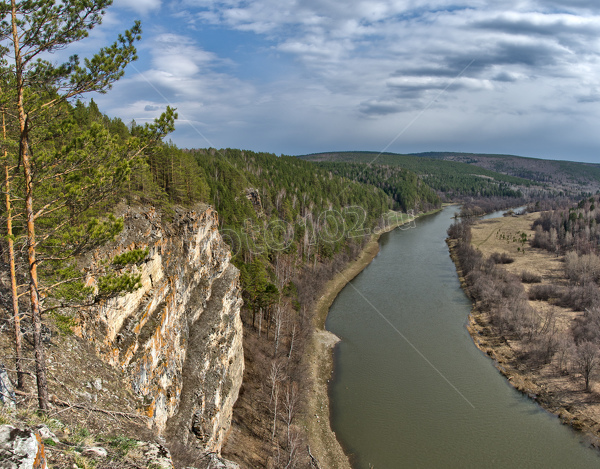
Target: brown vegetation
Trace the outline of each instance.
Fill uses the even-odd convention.
[[[560,415],[564,421],[593,434],[596,439],[600,433],[600,407],[598,403],[597,374],[600,368],[600,289],[597,283],[598,261],[590,236],[573,236],[580,241],[563,244],[568,232],[551,236],[552,225],[548,223],[546,232],[539,221],[560,219],[553,215],[530,214],[525,216],[487,220],[474,224],[457,221],[448,231],[453,255],[462,275],[463,285],[474,302],[470,330],[477,345],[494,358],[500,371],[519,389],[533,396],[546,408]],[[508,264],[498,263],[501,258],[512,258],[515,262]],[[595,209],[584,204],[589,212]],[[565,249],[574,249],[562,255]]]
[[[306,424],[313,416],[307,414],[307,401],[315,386],[313,382],[317,378],[309,373],[310,361],[305,359],[308,354],[307,346],[316,347],[312,336],[315,304],[328,281],[361,251],[361,244],[352,244],[348,250],[337,255],[327,263],[321,263],[298,270],[292,263],[292,257],[284,254],[279,255],[275,263],[277,267],[277,289],[288,294],[280,299],[269,312],[266,307],[257,316],[249,309],[243,314],[245,367],[244,379],[238,400],[235,406],[231,432],[223,449],[224,456],[248,467],[258,468],[295,467],[312,467]],[[328,421],[328,410],[323,417]],[[327,360],[321,355],[318,360]]]

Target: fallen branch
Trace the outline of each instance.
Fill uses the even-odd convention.
[[[54,395],[51,395],[49,401],[55,405],[65,407],[85,410],[92,412],[104,413],[113,417],[124,417],[130,419],[135,419],[147,421],[148,417],[138,414],[131,413],[109,410],[80,404],[72,403],[60,399]],[[21,391],[15,390],[15,394],[22,396],[33,398],[37,398],[37,394],[26,393]],[[69,409],[64,409],[58,412],[61,412]]]
[[[311,464],[318,469],[322,469],[321,468],[317,460],[311,452],[310,447],[311,446],[307,445],[308,454],[311,461]]]
[[[50,396],[50,402],[56,405],[85,410],[92,412],[104,413],[113,417],[117,416],[120,417],[124,417],[130,419],[137,419],[146,421],[147,417],[138,414],[116,411],[110,410],[79,404],[70,403],[70,402],[62,400],[55,396]]]

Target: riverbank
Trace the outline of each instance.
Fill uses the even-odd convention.
[[[558,416],[562,422],[584,433],[589,444],[600,448],[600,410],[598,389],[593,385],[591,393],[582,392],[581,378],[561,367],[555,359],[541,365],[532,366],[523,360],[527,345],[525,341],[501,334],[493,327],[488,313],[480,311],[474,302],[467,328],[476,346],[493,360],[495,366],[514,388],[533,399],[544,409]],[[529,240],[533,234],[531,224],[540,214],[530,214],[522,217],[507,217],[480,221],[473,226],[471,244],[481,252],[485,258],[496,252],[510,256],[514,261],[503,266],[505,270],[520,277],[523,271],[534,272],[540,276],[540,284],[555,287],[566,284],[562,258],[543,250],[531,248],[521,249],[518,239],[523,232]],[[530,305],[542,316],[552,312],[558,334],[567,333],[573,322],[581,313],[544,301],[530,301]],[[462,274],[456,253],[456,240],[448,240],[450,255],[456,266],[462,288],[469,294],[468,286]],[[528,284],[522,284],[526,291],[533,287]]]
[[[397,220],[381,231],[372,235],[370,240],[365,246],[358,257],[347,266],[325,285],[322,295],[317,302],[313,314],[313,330],[312,345],[307,349],[311,351],[307,357],[310,380],[313,386],[312,392],[308,393],[306,417],[304,424],[307,432],[311,452],[320,465],[321,469],[351,469],[351,465],[349,460],[331,427],[330,420],[328,386],[333,370],[333,348],[339,340],[335,335],[325,330],[325,323],[329,310],[335,299],[345,286],[370,264],[379,251],[379,239],[381,235],[422,216],[437,213],[439,209],[408,218]]]

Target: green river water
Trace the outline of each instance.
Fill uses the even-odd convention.
[[[417,219],[415,228],[405,230],[397,229],[382,236],[380,253],[366,269],[344,288],[331,307],[326,324],[327,328],[342,339],[334,350],[335,368],[330,388],[332,426],[342,444],[352,456],[353,467],[361,469],[423,468],[600,468],[600,456],[582,443],[582,436],[561,424],[559,420],[513,389],[494,367],[492,361],[476,348],[465,327],[471,305],[461,288],[445,242],[446,232],[457,207],[448,207],[437,214]]]

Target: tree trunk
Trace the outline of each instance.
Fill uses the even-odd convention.
[[[291,357],[293,352],[294,341],[296,333],[296,324],[294,323],[293,325],[291,337],[290,347],[288,355],[288,362]]]
[[[278,393],[278,385],[275,385],[275,393],[274,412],[273,429],[272,433],[272,437],[273,441],[275,439],[276,429],[277,413]]]
[[[271,314],[272,314],[271,309],[272,309],[271,306],[268,306],[266,310],[267,313],[266,316],[267,323],[266,338],[268,342],[269,337],[270,327],[272,321]]]
[[[28,124],[23,101],[24,86],[23,77],[23,66],[21,58],[17,28],[17,13],[15,0],[11,0],[12,12],[11,18],[12,22],[17,88],[17,106],[19,114],[20,134],[20,158],[23,165],[25,188],[25,202],[27,225],[27,240],[30,283],[30,298],[32,315],[36,373],[39,408],[44,411],[48,410],[48,388],[46,374],[45,355],[41,336],[42,328],[41,315],[38,292],[38,281],[36,255],[35,223],[33,205],[33,193],[32,172],[28,140]]]
[[[14,248],[14,244],[12,228],[12,211],[10,195],[10,183],[9,168],[7,150],[4,151],[5,165],[5,184],[6,192],[5,199],[7,218],[6,222],[7,228],[7,239],[9,255],[9,263],[11,283],[11,291],[15,332],[15,368],[17,375],[17,389],[21,390],[25,389],[21,358],[22,340],[19,311]],[[3,125],[3,137],[6,141],[6,134],[5,117],[3,113],[2,117]]]
[[[279,303],[277,306],[277,313],[275,317],[276,323],[276,330],[275,334],[276,334],[274,346],[274,358],[276,358],[278,350],[280,337],[281,326],[282,314],[281,306]]]
[[[261,307],[259,310],[259,322],[258,335],[259,339],[261,337],[262,325],[262,320],[263,312]]]

